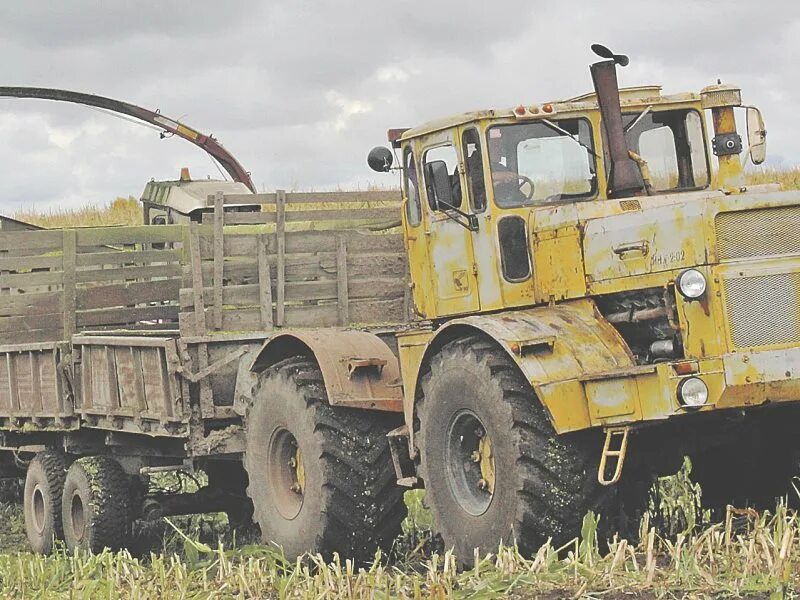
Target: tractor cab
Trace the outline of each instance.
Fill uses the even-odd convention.
[[[619,202],[634,208],[645,198],[721,189],[738,194],[744,187],[741,164],[742,140],[736,131],[733,109],[742,105],[738,87],[717,84],[698,93],[664,94],[658,85],[618,89],[615,66],[627,64],[627,57],[606,52],[604,60],[590,66],[596,91],[566,100],[519,104],[511,108],[470,112],[409,129],[389,130],[389,139],[399,156],[404,204],[403,223],[407,240],[416,310],[423,319],[541,304],[587,294],[580,256],[568,269],[550,263],[564,260],[562,253],[579,246],[580,226],[558,227],[558,222],[579,222],[578,213],[591,217],[619,209]],[[750,157],[757,164],[764,161],[765,131],[759,111],[746,106]],[[375,148],[367,161],[374,170],[389,171],[395,155],[387,148]],[[712,169],[712,154],[720,157],[717,176]],[[712,112],[711,126],[704,117],[707,108]],[[537,253],[537,244],[547,248]]]

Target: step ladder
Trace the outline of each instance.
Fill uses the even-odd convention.
[[[606,486],[612,485],[617,483],[621,476],[628,445],[628,436],[630,428],[626,426],[606,429],[606,434],[604,444],[598,469],[598,481],[601,485]],[[613,467],[613,476],[609,479],[606,475],[610,463]]]

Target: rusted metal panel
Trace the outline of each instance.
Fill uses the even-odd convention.
[[[81,358],[76,365],[76,378],[81,394],[81,403],[77,409],[88,427],[107,428],[165,436],[186,435],[185,427],[188,417],[185,410],[184,387],[179,378],[176,366],[177,354],[173,338],[148,337],[136,338],[120,336],[74,336],[73,343]]]
[[[265,342],[250,370],[260,371],[285,357],[287,352],[296,352],[299,343],[314,356],[322,373],[329,403],[335,406],[347,406],[395,412],[401,412],[403,408],[399,363],[389,347],[377,336],[363,331],[330,329],[309,329],[282,333]]]
[[[24,344],[0,347],[0,428],[20,428],[29,427],[32,422],[45,423],[52,427],[72,415],[71,408],[63,403],[62,381],[58,374],[59,365],[62,355],[62,348],[58,342],[39,344]]]

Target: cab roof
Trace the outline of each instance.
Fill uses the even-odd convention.
[[[499,118],[510,118],[515,116],[514,107],[503,109],[492,109],[472,111],[433,120],[405,131],[400,138],[401,142],[420,136],[484,119]],[[623,110],[628,106],[646,106],[652,104],[670,104],[700,101],[700,94],[690,92],[667,95],[662,95],[660,86],[654,85],[620,88],[620,100]],[[554,108],[552,116],[567,112],[599,110],[595,92],[590,92],[569,99],[549,102],[538,105],[551,104]]]

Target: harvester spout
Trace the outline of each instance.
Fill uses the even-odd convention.
[[[602,45],[594,44],[591,49],[601,57],[608,59],[590,65],[590,69],[596,94],[602,117],[609,152],[610,164],[607,194],[609,198],[617,198],[641,193],[643,189],[638,165],[631,157],[625,140],[616,70],[616,65],[626,66],[629,61],[627,56],[614,54]]]

